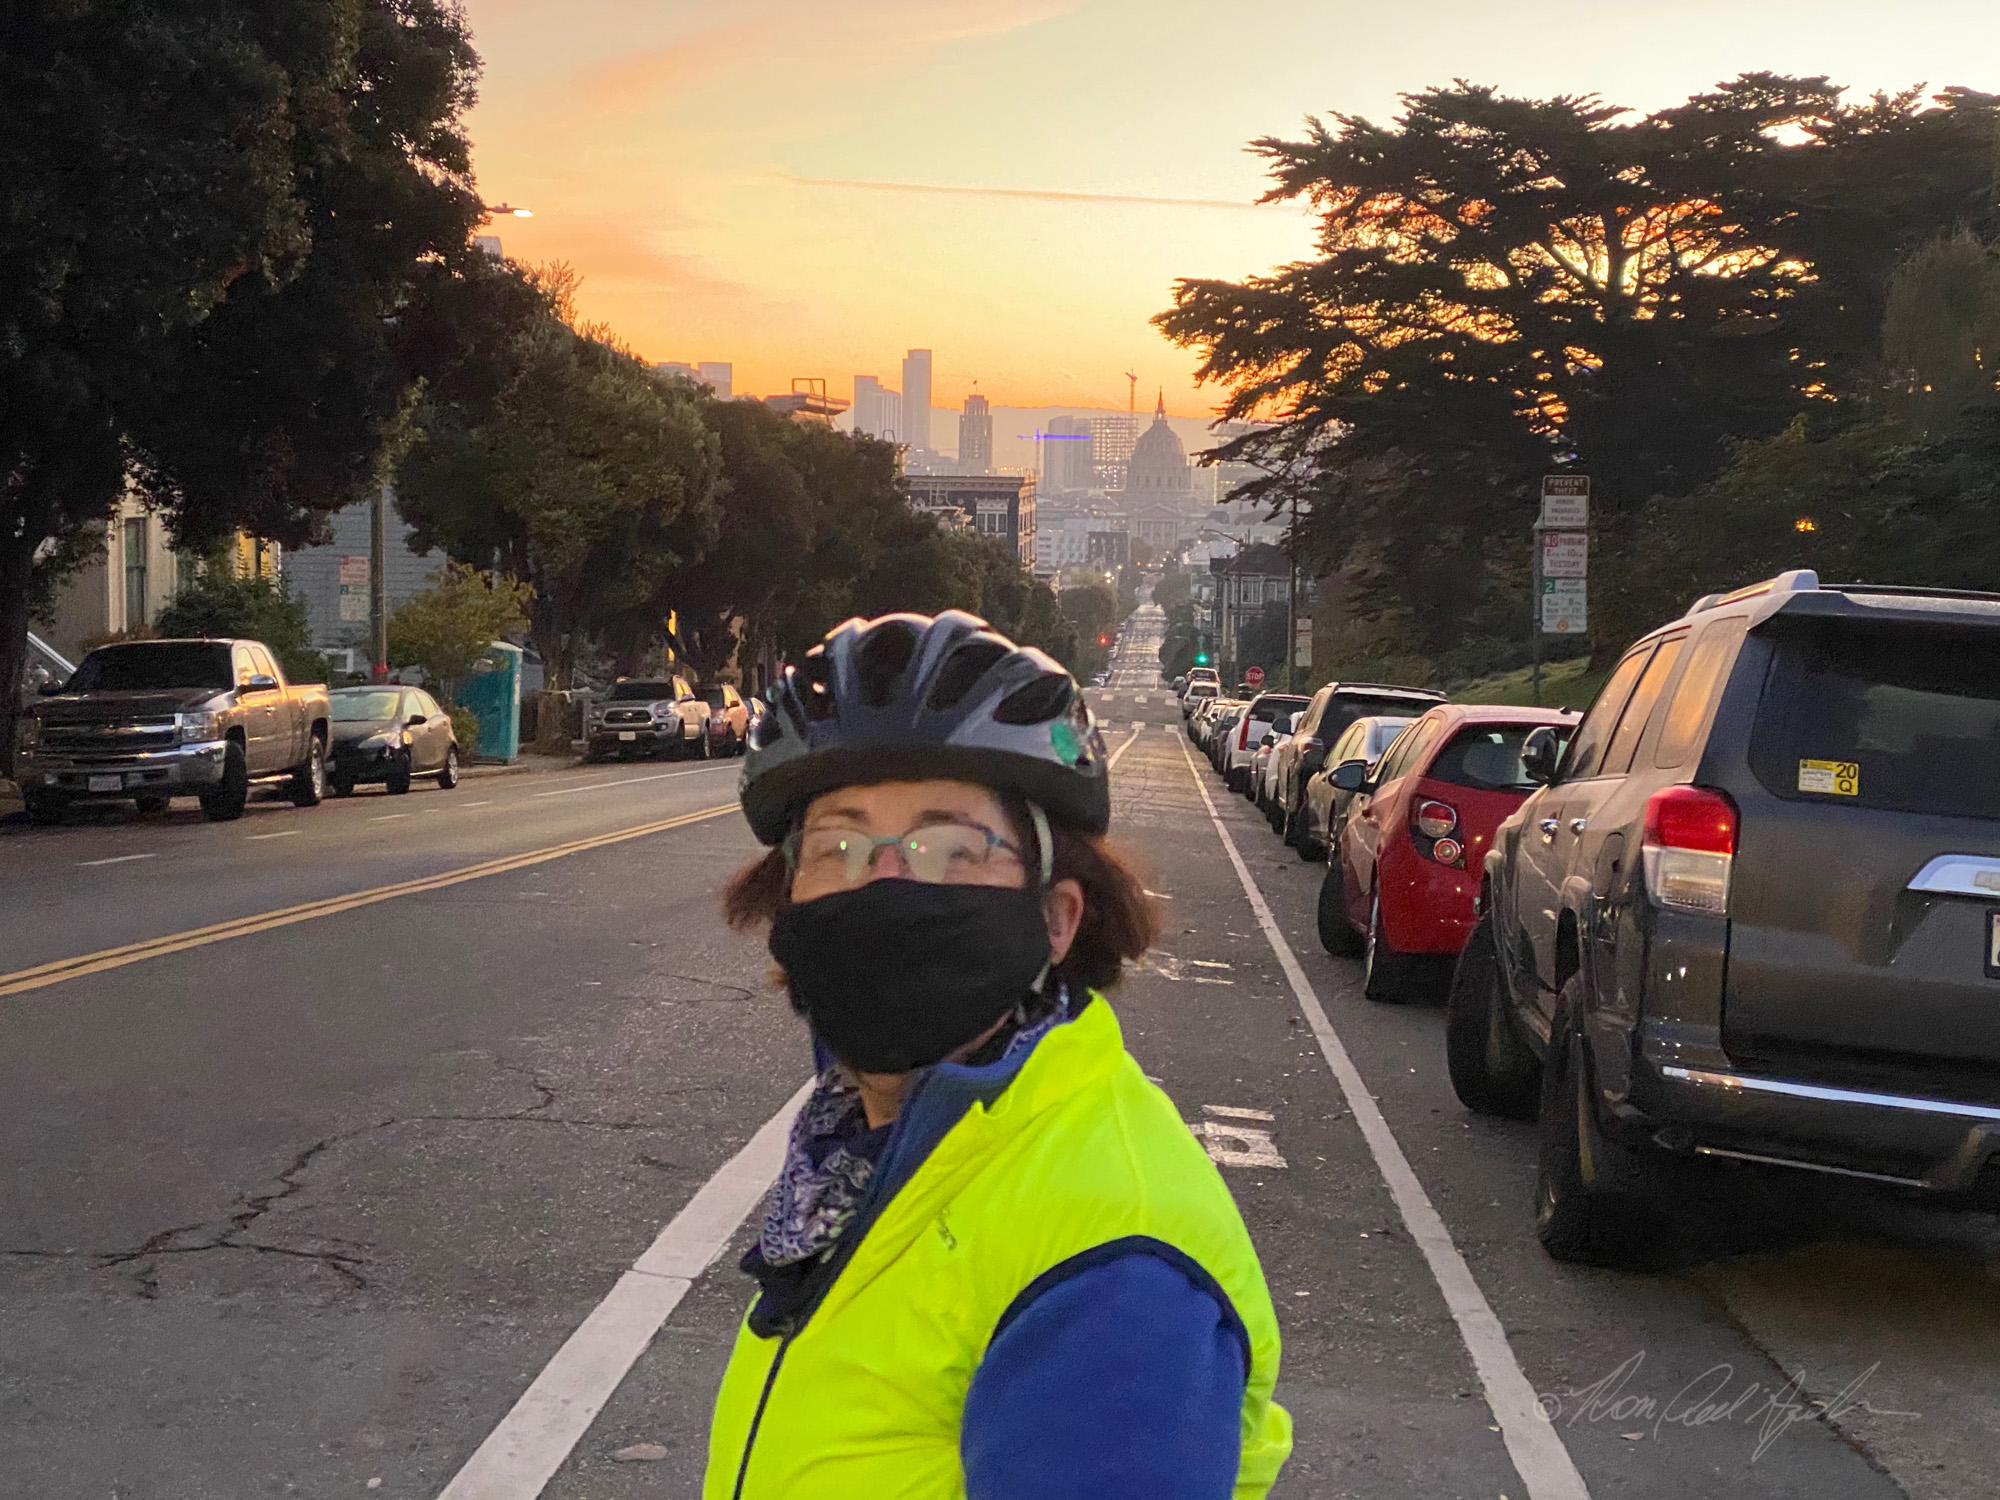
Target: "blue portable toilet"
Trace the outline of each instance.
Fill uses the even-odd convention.
[[[477,751],[479,759],[512,762],[520,753],[520,716],[523,652],[521,648],[502,641],[493,643],[486,655],[475,665],[474,672],[460,693],[460,700],[479,717],[480,729]]]

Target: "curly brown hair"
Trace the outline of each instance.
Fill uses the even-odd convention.
[[[1052,827],[1054,851],[1051,881],[1076,880],[1084,892],[1084,913],[1068,954],[1051,972],[1075,989],[1108,990],[1120,980],[1125,962],[1138,960],[1153,943],[1157,929],[1153,907],[1142,880],[1124,855],[1107,840]],[[765,925],[788,903],[791,873],[782,850],[775,848],[737,871],[725,885],[722,898],[725,917],[731,927],[742,932]],[[1025,847],[1033,839],[1025,811],[1008,800],[1008,815]]]

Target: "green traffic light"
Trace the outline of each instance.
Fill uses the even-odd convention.
[[[1196,665],[1207,665],[1210,657],[1205,653],[1198,653],[1195,659]]]

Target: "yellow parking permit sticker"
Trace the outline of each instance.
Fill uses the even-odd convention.
[[[1800,791],[1853,797],[1858,796],[1859,782],[1859,768],[1858,763],[1805,759],[1799,762],[1797,786]]]

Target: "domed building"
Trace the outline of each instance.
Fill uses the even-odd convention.
[[[1137,438],[1128,466],[1124,494],[1131,503],[1149,499],[1160,499],[1184,508],[1190,504],[1193,497],[1191,476],[1185,448],[1167,420],[1162,390],[1151,426]]]
[[[1184,537],[1192,534],[1205,508],[1196,495],[1184,445],[1167,420],[1162,391],[1150,427],[1138,436],[1128,466],[1124,488],[1112,498],[1126,516],[1129,533],[1162,551],[1170,550]]]

